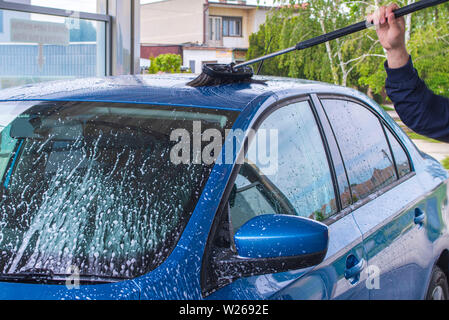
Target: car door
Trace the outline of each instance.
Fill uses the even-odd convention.
[[[421,200],[423,192],[418,179],[412,170],[409,158],[403,147],[391,129],[367,106],[348,97],[322,96],[321,101],[336,137],[345,166],[350,184],[349,191],[351,195],[354,217],[363,235],[365,248],[369,264],[368,271],[369,275],[368,284],[371,299],[421,299],[426,290],[428,271],[432,263],[432,246],[423,227],[426,202]]]
[[[338,186],[334,162],[329,153],[328,143],[323,137],[323,129],[317,121],[317,115],[310,98],[303,98],[270,108],[259,121],[256,135],[250,145],[243,164],[236,167],[234,177],[228,186],[228,196],[223,199],[223,213],[217,215],[221,219],[210,238],[209,254],[205,255],[202,278],[203,294],[209,299],[367,299],[369,295],[365,285],[366,276],[362,269],[366,266],[361,234],[351,213],[342,211],[340,199],[336,197]],[[255,216],[275,213],[300,216],[323,222],[329,226],[329,247],[325,260],[319,265],[311,268],[291,270],[284,272],[265,272],[258,270],[255,276],[230,278],[231,272],[213,276],[214,270],[210,270],[211,260],[220,259],[221,250],[235,250],[232,239],[238,229]]]

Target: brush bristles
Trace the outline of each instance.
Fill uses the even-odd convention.
[[[216,86],[230,84],[244,83],[261,84],[265,85],[267,81],[261,80],[257,80],[249,78],[247,79],[237,79],[239,80],[231,79],[220,79],[214,78],[205,74],[201,74],[196,78],[188,83],[187,84],[188,86],[195,87],[203,87]]]
[[[251,77],[245,78],[240,78],[236,79],[232,77],[232,73],[228,78],[216,78],[208,75],[204,73],[203,73],[198,76],[198,77],[187,83],[188,86],[195,87],[217,86],[222,85],[240,83],[265,83],[264,81],[260,81],[251,79]]]
[[[204,73],[203,73],[198,76],[198,77],[187,83],[188,86],[194,87],[198,87],[215,85],[215,81],[217,80]]]
[[[187,83],[188,86],[195,87],[216,86],[220,85],[236,83],[247,82],[251,81],[253,74],[252,68],[247,67],[235,70],[232,65],[216,64],[208,64],[203,66],[203,71],[198,77]]]

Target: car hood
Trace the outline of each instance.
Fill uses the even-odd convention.
[[[0,282],[0,300],[131,300],[139,299],[140,295],[139,287],[131,280],[122,282],[110,284],[92,285],[81,285],[77,288],[64,285],[55,285],[33,284]]]

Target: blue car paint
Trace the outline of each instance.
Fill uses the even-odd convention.
[[[239,256],[245,258],[263,258],[292,257],[315,253],[326,252],[328,244],[328,228],[323,224],[307,219],[300,217],[284,215],[272,215],[260,215],[245,223],[236,233],[234,237],[236,249]]]
[[[133,103],[226,109],[242,112],[233,127],[245,131],[253,126],[257,118],[270,106],[289,97],[322,93],[349,95],[367,104],[385,120],[406,147],[416,174],[413,181],[406,181],[402,193],[388,192],[334,223],[329,226],[330,241],[326,258],[319,266],[287,272],[242,278],[206,297],[202,297],[200,279],[202,258],[212,222],[233,168],[231,164],[219,164],[215,165],[198,203],[177,245],[164,263],[150,273],[136,279],[112,284],[81,286],[79,290],[69,290],[66,286],[10,283],[0,283],[0,299],[210,299],[362,299],[391,297],[389,291],[376,296],[365,285],[368,276],[364,271],[354,285],[344,278],[348,256],[354,256],[356,261],[364,259],[370,263],[380,252],[385,251],[385,260],[394,259],[394,252],[384,250],[394,245],[401,246],[401,236],[409,234],[417,240],[407,244],[420,251],[426,249],[430,254],[426,263],[419,261],[418,255],[410,255],[405,258],[404,265],[393,266],[387,273],[387,278],[401,284],[419,270],[423,271],[420,276],[424,287],[428,284],[431,269],[441,253],[449,247],[447,200],[447,174],[435,160],[420,153],[402,130],[376,103],[357,91],[315,82],[270,78],[267,85],[244,84],[195,89],[187,87],[183,84],[192,78],[183,76],[157,77],[120,77],[105,79],[93,79],[44,84],[0,91],[0,101],[101,101],[115,103]],[[417,231],[418,227],[410,224],[412,205],[409,201],[410,184],[414,185],[417,198],[421,199],[418,205],[427,211],[428,216],[423,227]],[[380,210],[387,199],[404,205],[403,209],[395,213]],[[423,298],[423,288],[412,297]],[[393,292],[393,298],[404,298],[397,292]],[[400,278],[406,273],[406,279]],[[417,184],[422,187],[416,190]],[[407,273],[402,270],[413,270]]]

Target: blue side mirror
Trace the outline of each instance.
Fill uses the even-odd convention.
[[[235,235],[234,238],[238,256],[242,258],[259,259],[282,258],[306,258],[312,263],[319,264],[324,258],[327,252],[328,244],[328,226],[313,220],[295,216],[276,214],[278,215],[264,215],[258,216],[250,220],[239,229]],[[304,265],[308,264],[305,260]]]

